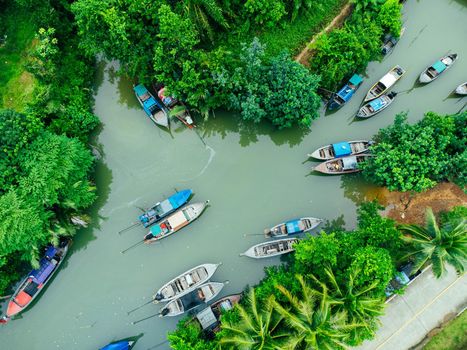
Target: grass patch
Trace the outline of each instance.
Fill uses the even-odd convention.
[[[462,314],[455,319],[451,321],[435,336],[426,344],[423,350],[461,350],[467,348],[467,312],[463,312]]]
[[[27,60],[27,51],[33,40],[37,28],[31,17],[31,13],[23,9],[17,7],[9,6],[0,16],[0,37],[7,35],[6,41],[0,45],[0,107],[4,107],[13,108],[18,111],[22,111],[32,95],[32,91],[36,80],[29,73],[25,71],[24,65]]]

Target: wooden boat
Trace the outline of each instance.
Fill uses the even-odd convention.
[[[235,305],[240,301],[242,294],[233,294],[220,299],[208,307],[204,309],[195,315],[194,318],[200,324],[203,331],[208,332],[210,331],[215,333],[220,330],[220,318],[223,312],[227,311],[232,310]]]
[[[303,217],[305,218],[296,219],[285,222],[277,225],[269,229],[265,229],[264,232],[265,236],[269,238],[273,237],[276,238],[281,237],[285,237],[290,235],[302,233],[310,231],[318,226],[323,220],[311,217]]]
[[[405,30],[405,27],[401,29],[401,31],[399,37],[396,37],[390,34],[386,34],[383,40],[383,45],[381,49],[381,53],[384,55],[387,55],[391,53],[403,34]]]
[[[167,96],[165,93],[166,91],[164,86],[158,92],[158,96],[168,110],[169,117],[174,117],[178,119],[186,126],[191,129],[191,128],[196,127],[190,113],[187,107],[180,101],[171,96]]]
[[[392,103],[394,99],[397,94],[396,92],[390,92],[389,94],[381,96],[371,101],[360,108],[356,116],[359,118],[369,118],[377,114],[385,109]]]
[[[464,83],[459,85],[455,90],[456,93],[460,95],[467,95],[467,82]]]
[[[397,65],[393,68],[376,83],[372,86],[365,97],[364,102],[370,101],[381,96],[401,78],[406,72],[403,68]]]
[[[439,76],[450,68],[458,58],[458,56],[456,53],[444,56],[437,61],[432,65],[426,68],[420,75],[419,79],[420,83],[429,83],[438,78]]]
[[[350,100],[353,96],[362,83],[363,79],[360,75],[354,74],[343,88],[333,95],[328,104],[328,110],[335,110],[340,108]]]
[[[165,127],[169,128],[169,121],[167,113],[160,104],[154,97],[146,88],[144,85],[141,84],[134,86],[133,91],[134,89],[135,94],[143,109],[149,118],[156,124]]]
[[[135,344],[136,342],[137,341],[129,340],[121,340],[119,341],[113,342],[107,345],[102,348],[99,349],[101,350],[131,350]]]
[[[365,161],[371,155],[363,154],[358,155],[339,158],[335,159],[324,162],[315,167],[314,170],[320,172],[327,174],[338,175],[342,174],[353,173],[361,171],[361,170],[358,166],[359,163]]]
[[[359,140],[355,141],[342,142],[333,144],[321,147],[316,150],[310,154],[308,154],[308,157],[312,157],[316,159],[323,160],[329,160],[335,158],[363,153],[367,151],[372,142],[365,140]]]
[[[209,282],[202,285],[188,293],[168,303],[165,307],[161,309],[159,316],[162,317],[168,316],[169,317],[180,315],[202,304],[207,303],[215,298],[220,292],[224,288],[224,283],[214,282]]]
[[[181,274],[170,281],[160,288],[153,297],[154,303],[163,302],[167,302],[186,294],[210,279],[221,264],[211,264],[207,263],[195,267]]]
[[[287,238],[278,240],[260,243],[251,247],[245,252],[239,255],[242,256],[246,256],[257,259],[264,258],[274,257],[280,255],[286,254],[294,251],[293,244],[299,241],[297,238]]]
[[[165,200],[154,205],[141,215],[138,218],[143,226],[146,228],[167,216],[188,202],[192,194],[192,189],[187,189],[175,193]]]
[[[171,215],[166,219],[157,224],[150,229],[148,234],[145,235],[144,239],[144,243],[149,244],[165,238],[178,231],[198,218],[205,209],[209,201],[204,202],[200,202],[186,205]]]
[[[68,252],[71,241],[68,240],[60,242],[59,246],[55,247],[51,245],[47,247],[44,255],[39,262],[39,268],[30,271],[28,275],[20,284],[10,299],[4,317],[2,318],[3,322],[1,323],[6,323],[11,317],[18,314],[26,309],[31,304],[50,281],[52,277],[58,270]]]

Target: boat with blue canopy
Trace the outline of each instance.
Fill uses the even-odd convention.
[[[135,344],[136,342],[137,341],[129,340],[121,340],[109,344],[98,350],[131,350]]]
[[[142,83],[138,85],[134,86],[133,91],[134,89],[135,94],[143,109],[149,118],[156,124],[165,127],[169,128],[169,119],[167,113],[163,107],[148,90]]]
[[[393,101],[397,94],[396,92],[392,92],[382,96],[374,100],[373,100],[361,107],[356,116],[360,118],[369,118],[373,116],[387,108]]]
[[[308,157],[312,157],[316,159],[323,160],[327,160],[346,156],[358,154],[366,152],[371,144],[371,142],[366,140],[358,140],[356,141],[352,141],[342,142],[336,143],[321,147],[316,150],[310,154],[308,154]]]
[[[40,293],[58,270],[64,259],[68,251],[71,241],[65,240],[60,242],[58,247],[51,245],[47,246],[44,254],[39,263],[39,268],[30,271],[26,278],[22,281],[8,302],[6,313],[2,319],[2,323],[6,323],[11,317],[18,314],[26,309]]]
[[[358,74],[354,74],[343,88],[333,95],[328,104],[328,110],[335,110],[340,108],[351,99],[357,90],[363,82],[363,78]]]
[[[420,75],[419,79],[420,83],[430,83],[451,67],[457,59],[459,55],[455,54],[450,54],[445,56],[441,58],[432,65],[425,69]]]
[[[165,200],[157,203],[150,208],[138,218],[142,225],[146,228],[150,226],[156,222],[161,220],[175,211],[184,205],[188,202],[192,194],[192,189],[186,189],[181,191],[177,192],[169,197]]]
[[[325,174],[337,175],[357,172],[361,171],[361,170],[358,164],[368,159],[372,155],[364,154],[358,154],[360,155],[350,156],[329,160],[322,163],[315,167],[314,170]]]
[[[307,232],[312,230],[321,224],[322,220],[317,218],[309,217],[305,217],[303,218],[296,219],[285,222],[264,230],[264,233],[267,238],[274,238],[285,237],[291,235]]]

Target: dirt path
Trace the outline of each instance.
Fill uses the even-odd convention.
[[[352,4],[349,2],[343,7],[341,11],[322,31],[315,35],[314,35],[312,39],[300,53],[296,56],[295,61],[296,61],[306,66],[310,65],[308,62],[312,52],[310,49],[312,46],[321,35],[328,32],[333,29],[341,26],[346,18],[351,12],[352,8]]]

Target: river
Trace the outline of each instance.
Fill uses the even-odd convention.
[[[451,95],[454,87],[467,80],[467,2],[450,0],[407,1],[404,12],[405,33],[393,53],[381,62],[374,62],[369,65],[364,83],[350,103],[337,113],[324,116],[314,122],[310,132],[294,130],[277,131],[267,124],[241,126],[237,115],[217,111],[216,117],[198,127],[197,133],[180,125],[175,126],[171,134],[156,127],[145,117],[132,92],[130,82],[115,75],[115,64],[101,63],[96,85],[95,112],[101,118],[103,126],[96,138],[97,148],[101,150],[102,158],[97,167],[97,182],[100,198],[93,211],[94,224],[77,235],[68,258],[45,292],[33,306],[19,318],[0,328],[1,350],[96,349],[115,339],[144,334],[137,343],[135,350],[147,349],[162,343],[157,349],[167,349],[166,333],[174,328],[179,318],[153,318],[135,325],[131,322],[156,313],[160,306],[148,305],[128,316],[127,311],[147,301],[156,289],[169,279],[191,267],[206,262],[223,263],[214,276],[213,281],[229,281],[221,295],[239,292],[248,284],[255,284],[263,275],[265,265],[280,263],[279,258],[257,261],[237,255],[264,239],[260,236],[244,237],[244,234],[262,233],[264,228],[293,217],[312,216],[333,220],[339,217],[349,229],[354,227],[356,203],[360,196],[356,185],[339,177],[318,176],[311,173],[314,162],[307,161],[306,154],[322,145],[342,140],[369,139],[378,129],[391,123],[396,112],[407,111],[410,122],[418,120],[428,110],[449,114],[459,111],[467,101]],[[146,207],[174,192],[174,188],[192,188],[196,194],[192,201],[210,200],[210,206],[197,221],[159,244],[137,247],[123,255],[121,251],[142,238],[145,230],[138,228],[119,235],[118,231],[132,223],[140,213],[139,207]],[[376,117],[360,122],[353,122],[352,118],[368,88],[397,63],[408,71],[393,90],[401,92],[389,108]],[[423,88],[414,83],[424,68],[449,51],[461,55],[458,61],[443,77]]]

